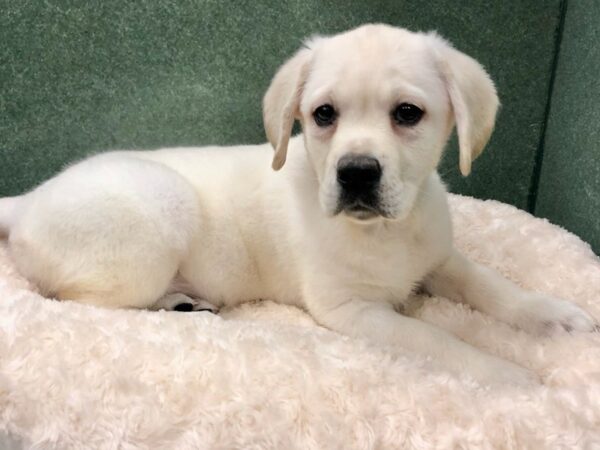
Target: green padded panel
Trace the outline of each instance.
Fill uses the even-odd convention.
[[[568,2],[551,103],[551,108],[545,140],[543,161],[535,213],[563,226],[590,242],[596,253],[600,255],[600,79],[599,75],[600,61],[600,3],[596,0],[577,0]]]
[[[368,22],[383,22],[425,30],[435,29],[483,63],[497,82],[503,106],[491,145],[475,165],[473,176],[462,180],[458,172],[455,142],[443,164],[442,173],[454,191],[487,198],[494,198],[525,207],[544,114],[560,1],[523,0],[507,2],[436,0],[422,3],[407,0],[334,2],[322,0],[239,2],[196,0],[122,2],[113,0],[93,2],[47,0],[3,2],[0,28],[0,195],[16,194],[51,176],[68,162],[94,152],[118,148],[151,148],[180,145],[255,143],[264,141],[260,109],[261,97],[278,65],[298,47],[305,36],[315,33],[334,33]]]

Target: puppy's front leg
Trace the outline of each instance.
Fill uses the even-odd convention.
[[[470,261],[454,249],[450,258],[427,278],[425,286],[430,293],[468,304],[481,311],[507,323],[537,334],[543,334],[561,328],[567,331],[593,331],[595,324],[593,318],[579,307],[569,302],[538,293],[526,291],[504,278],[496,272],[479,264]]]
[[[323,325],[333,330],[349,336],[366,338],[388,345],[399,346],[417,353],[432,356],[443,363],[445,367],[457,373],[469,374],[482,383],[507,383],[521,385],[531,385],[537,381],[535,375],[522,367],[480,351],[439,328],[412,318],[400,315],[394,311],[392,305],[358,300],[348,300],[326,306],[322,303],[315,302],[309,309],[314,318]]]

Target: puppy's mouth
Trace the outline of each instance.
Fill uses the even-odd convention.
[[[347,216],[355,220],[362,221],[366,221],[380,217],[386,217],[388,216],[378,205],[358,200],[357,201],[347,202],[340,202],[336,213],[343,213]]]
[[[368,208],[361,205],[353,205],[355,206],[345,208],[344,213],[350,217],[357,220],[362,221],[370,220],[382,215],[380,212],[374,209]]]

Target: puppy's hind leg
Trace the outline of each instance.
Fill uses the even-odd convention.
[[[103,156],[75,165],[25,197],[19,216],[11,227],[9,241],[11,254],[20,272],[40,287],[41,291],[49,296],[112,308],[148,308],[166,293],[180,265],[185,258],[198,227],[199,211],[197,194],[184,178],[161,164],[131,158]]]

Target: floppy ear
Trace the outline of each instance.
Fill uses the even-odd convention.
[[[432,32],[429,36],[433,41],[438,66],[444,80],[453,111],[459,140],[460,166],[461,173],[466,176],[470,173],[472,161],[480,155],[488,141],[493,130],[499,103],[494,84],[485,70],[477,61],[452,47],[449,43]]]
[[[286,161],[287,149],[294,122],[299,115],[299,109],[302,90],[307,77],[312,53],[310,49],[305,48],[300,50],[279,69],[272,81],[263,99],[263,120],[267,137],[275,151],[272,166],[274,170],[280,170]]]

